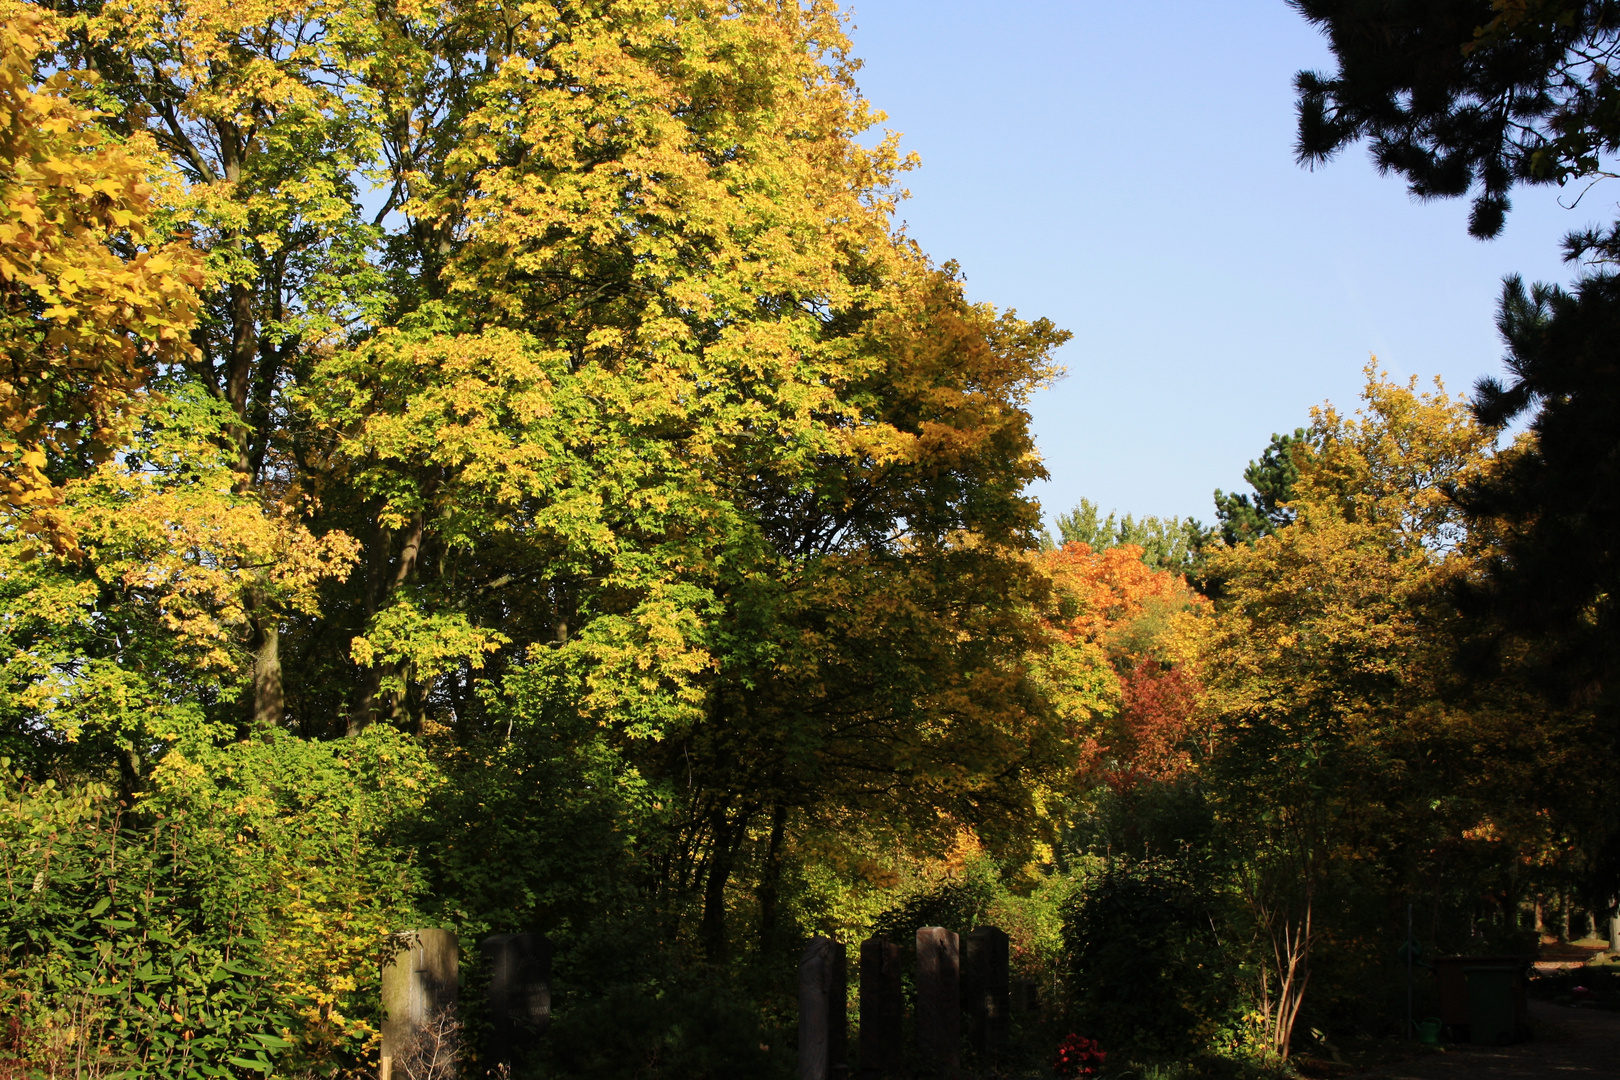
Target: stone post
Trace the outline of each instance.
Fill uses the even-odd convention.
[[[485,1058],[488,1062],[516,1065],[535,1049],[548,1028],[550,1018],[552,945],[545,936],[530,933],[492,935],[479,944],[488,977],[487,1001],[490,1026]]]
[[[917,968],[916,988],[917,994],[916,1014],[919,1052],[925,1069],[943,1080],[957,1080],[960,1074],[959,1036],[960,1032],[960,991],[959,936],[938,926],[918,929],[916,936]]]
[[[847,1075],[847,985],[845,947],[834,939],[819,936],[811,939],[802,956],[799,968],[799,1080],[840,1080]]]
[[[441,929],[418,929],[395,936],[397,951],[382,967],[382,997],[383,1013],[380,1080],[391,1080],[395,1061],[415,1052],[423,1041],[443,1034],[438,1025],[453,1021],[458,987],[458,945],[454,933]]]
[[[1009,961],[1010,943],[1008,935],[995,926],[985,926],[967,934],[962,940],[962,998],[971,1044],[979,1054],[998,1051],[1006,1045],[1009,1029],[1010,1000]]]
[[[862,1080],[877,1080],[898,1075],[901,1065],[902,1030],[904,1003],[899,946],[880,934],[862,943],[860,957],[860,1073]]]

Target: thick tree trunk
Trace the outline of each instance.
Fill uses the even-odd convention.
[[[367,606],[368,622],[397,590],[411,578],[419,560],[425,536],[425,514],[419,511],[413,518],[403,540],[398,561],[390,578],[386,570],[392,559],[392,532],[383,526],[378,525],[367,564],[368,573]],[[408,717],[407,703],[397,694],[387,701],[381,700],[381,683],[388,673],[400,673],[398,668],[389,669],[377,664],[365,673],[363,697],[348,716],[347,733],[352,738],[385,714],[396,720]],[[420,716],[409,715],[414,728],[419,728]]]
[[[251,729],[256,736],[278,728],[282,725],[285,713],[282,666],[279,654],[279,629],[274,613],[258,603],[256,612],[250,616],[254,630],[255,644]]]

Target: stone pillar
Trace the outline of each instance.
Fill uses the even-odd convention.
[[[832,938],[818,936],[811,939],[802,956],[799,968],[799,1080],[839,1080],[847,1075],[847,985],[845,947]]]
[[[488,977],[487,999],[490,1027],[484,1057],[490,1063],[517,1064],[534,1051],[550,1023],[552,945],[544,935],[525,933],[492,935],[479,944]]]
[[[860,957],[860,1073],[862,1080],[877,1080],[898,1075],[901,1067],[902,1030],[904,1003],[899,946],[879,934],[862,943]]]
[[[457,937],[451,932],[441,929],[419,929],[395,936],[397,951],[382,967],[382,997],[383,1013],[380,1080],[391,1080],[395,1060],[404,1058],[419,1049],[421,1043],[447,1033],[439,1026],[454,1019],[459,974]]]
[[[916,1015],[919,1053],[924,1067],[931,1075],[947,1080],[957,1080],[960,1074],[959,1036],[960,1032],[960,990],[959,939],[957,934],[939,927],[926,927],[918,930],[916,936],[917,966],[916,988],[917,996]]]
[[[971,1044],[979,1054],[996,1052],[1006,1046],[1009,1030],[1010,999],[1009,964],[1010,942],[1008,936],[996,926],[985,926],[967,934],[962,940],[962,1001]]]

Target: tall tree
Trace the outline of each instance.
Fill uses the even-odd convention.
[[[1466,482],[1483,471],[1494,432],[1475,423],[1459,400],[1388,383],[1369,368],[1364,413],[1350,418],[1324,406],[1292,453],[1297,469],[1288,524],[1253,543],[1218,548],[1210,562],[1224,584],[1206,668],[1216,722],[1204,775],[1211,783],[1219,818],[1240,852],[1244,891],[1262,933],[1261,994],[1270,1045],[1285,1055],[1310,982],[1313,951],[1324,922],[1323,889],[1335,879],[1348,885],[1360,868],[1382,864],[1392,831],[1430,828],[1438,801],[1423,806],[1433,788],[1418,782],[1421,765],[1431,754],[1419,732],[1468,723],[1448,710],[1449,628],[1456,618],[1447,589],[1471,567],[1459,510],[1446,496],[1447,485]]]

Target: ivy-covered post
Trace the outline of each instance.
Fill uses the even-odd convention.
[[[391,1080],[396,1065],[415,1055],[429,1054],[443,1062],[436,1071],[453,1070],[453,1046],[459,971],[459,954],[456,936],[448,930],[433,928],[409,931],[395,936],[396,950],[382,967],[382,998],[383,1012],[380,1080]]]

